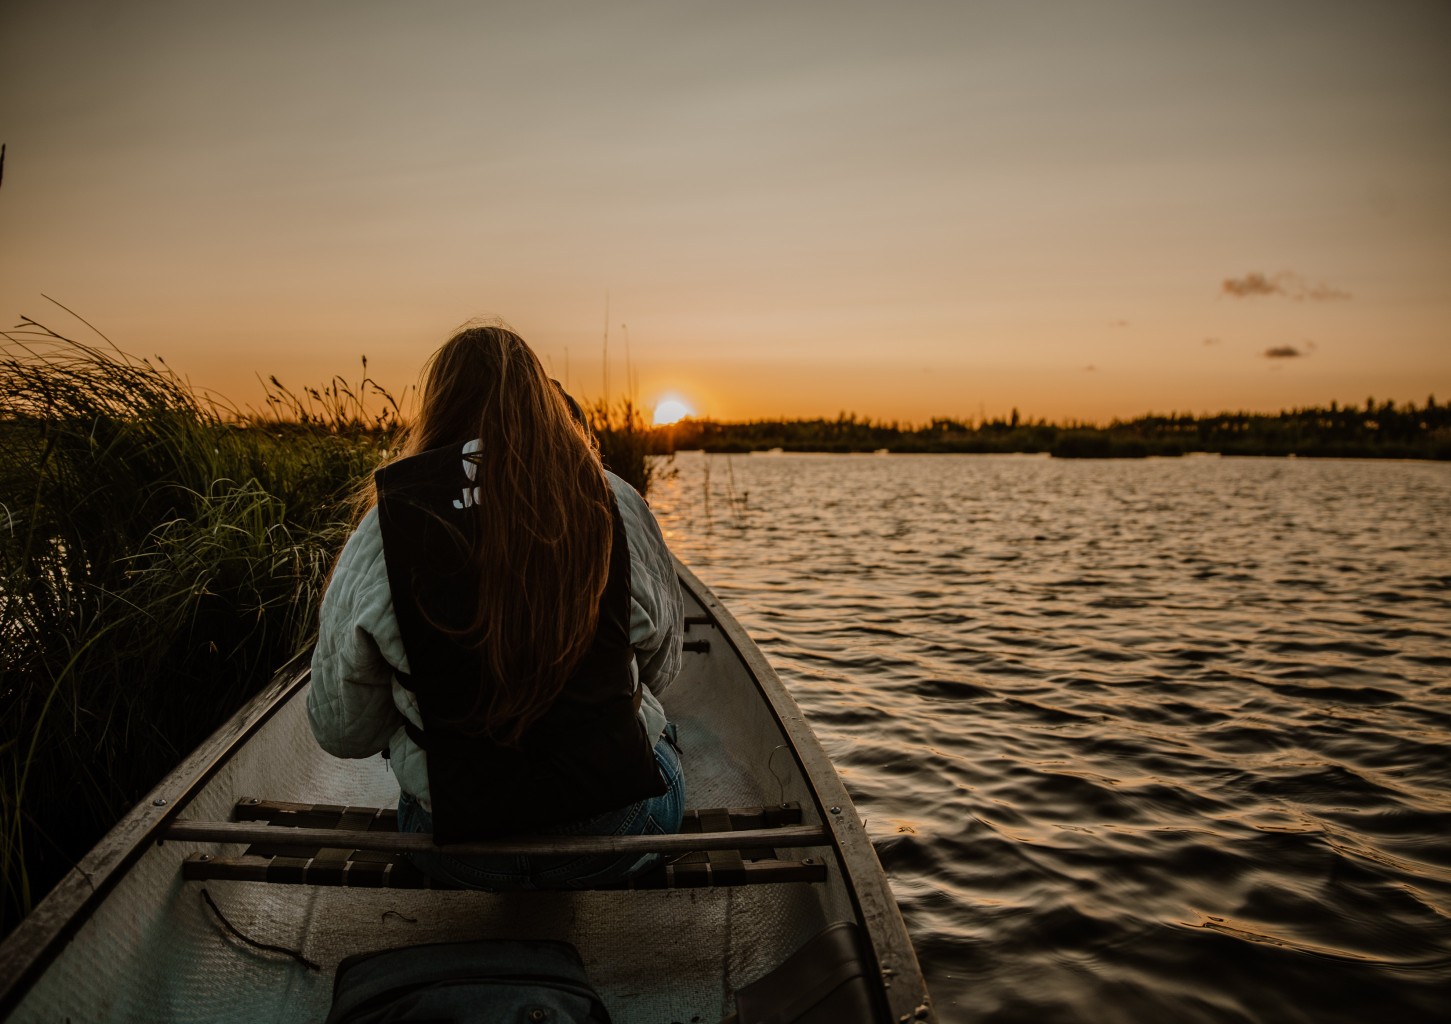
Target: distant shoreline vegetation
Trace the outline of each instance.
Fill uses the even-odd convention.
[[[654,431],[656,452],[699,449],[716,454],[780,449],[793,452],[985,453],[1045,453],[1057,458],[1114,458],[1173,457],[1202,453],[1238,456],[1275,456],[1451,460],[1451,407],[1431,397],[1421,406],[1368,399],[1363,406],[1310,407],[1270,414],[1239,412],[1199,416],[1186,414],[1148,415],[1101,425],[1024,420],[1015,409],[1009,417],[971,422],[936,417],[923,426],[875,420],[844,412],[835,419],[767,420],[733,423],[689,419]]]

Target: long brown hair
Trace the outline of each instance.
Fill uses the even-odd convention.
[[[608,572],[612,532],[611,499],[594,438],[572,415],[565,398],[523,339],[503,326],[473,325],[461,329],[433,355],[423,372],[419,411],[399,451],[399,458],[479,438],[483,447],[473,458],[478,464],[477,542],[471,553],[479,585],[476,616],[457,638],[480,652],[484,668],[472,714],[458,727],[505,743],[516,744],[531,724],[547,711],[593,638]]]

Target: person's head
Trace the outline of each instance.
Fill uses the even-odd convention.
[[[523,340],[505,327],[485,325],[463,327],[431,357],[422,377],[419,411],[400,454],[405,456],[481,438],[483,448],[470,458],[477,463],[478,503],[468,511],[478,519],[473,564],[479,575],[479,604],[474,623],[461,640],[481,651],[485,667],[474,715],[464,724],[472,730],[512,742],[548,708],[593,637],[609,564],[612,524],[608,485],[589,429],[571,413],[570,403]]]
[[[405,454],[413,454],[452,443],[490,437],[508,444],[518,444],[542,433],[548,437],[565,430],[591,441],[571,412],[569,400],[547,374],[536,355],[518,335],[501,325],[466,325],[437,350],[425,366],[420,390],[421,404],[405,447]]]

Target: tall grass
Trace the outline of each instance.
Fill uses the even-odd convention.
[[[655,456],[658,432],[647,426],[642,410],[634,400],[626,396],[614,404],[602,399],[585,408],[586,419],[597,440],[604,465],[633,486],[642,495],[648,495],[651,484],[663,475],[674,472],[664,461]]]
[[[266,412],[244,416],[218,409],[164,366],[71,340],[27,319],[0,346],[0,878],[0,933],[7,931],[113,822],[306,642],[332,560],[351,523],[350,496],[381,458],[398,419],[397,405],[385,396],[365,420],[369,381],[292,393],[275,381]]]

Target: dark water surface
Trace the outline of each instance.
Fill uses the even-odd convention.
[[[1451,1021],[1451,466],[1413,463],[1207,458],[1105,462],[981,456],[694,455],[677,456],[675,477],[656,485],[651,501],[674,549],[723,598],[761,644],[844,775],[893,883],[944,1021]]]

